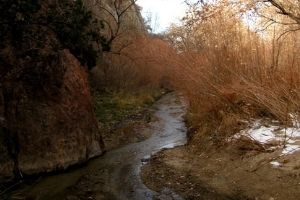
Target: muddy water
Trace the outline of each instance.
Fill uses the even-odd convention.
[[[155,153],[165,148],[172,148],[186,143],[186,128],[183,119],[186,108],[182,99],[173,93],[169,93],[159,100],[154,106],[156,119],[147,130],[140,131],[151,131],[152,135],[149,139],[138,143],[134,143],[107,153],[103,156],[90,162],[87,166],[80,169],[71,171],[63,174],[44,178],[33,184],[25,186],[11,195],[10,199],[26,199],[26,198],[43,200],[62,199],[78,199],[79,194],[89,194],[92,196],[79,199],[116,199],[141,200],[160,199],[164,200],[173,199],[183,199],[170,189],[164,189],[161,195],[147,188],[142,182],[139,174],[142,165]],[[80,190],[85,190],[85,193],[80,193]]]

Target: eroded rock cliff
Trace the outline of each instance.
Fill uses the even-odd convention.
[[[56,7],[56,1],[37,1],[4,1],[1,13],[1,29],[0,34],[1,38],[0,59],[0,111],[0,181],[40,173],[64,169],[72,165],[86,161],[90,158],[101,154],[103,150],[103,145],[101,137],[93,110],[87,79],[88,75],[87,70],[89,46],[84,49],[79,46],[70,46],[70,51],[66,49],[69,44],[62,40],[65,33],[73,33],[72,28],[73,23],[68,17],[64,24],[65,30],[60,29],[63,17],[75,16],[76,21],[82,14],[82,21],[86,24],[89,15],[82,11],[74,9],[77,13],[72,14],[74,1],[61,1],[71,7],[64,13]],[[79,32],[75,36],[81,37],[83,33]],[[88,30],[88,26],[82,28],[82,31]],[[70,34],[70,38],[75,37]]]
[[[109,0],[102,1],[88,0],[63,0],[59,1],[49,0],[44,1],[38,0],[22,1],[0,0],[1,5],[0,10],[0,182],[34,174],[64,169],[72,165],[84,162],[93,157],[101,154],[104,147],[92,106],[88,80],[88,71],[98,63],[102,63],[102,49],[110,50],[113,45],[117,49],[135,38],[130,35],[140,32],[145,33],[143,21],[138,8],[132,0],[121,1]],[[114,42],[118,38],[118,42]]]
[[[58,53],[58,58],[55,68],[59,67],[64,73],[60,86],[55,89],[48,88],[50,93],[55,92],[49,96],[41,96],[37,93],[29,94],[26,87],[29,86],[20,81],[20,82],[9,85],[4,84],[1,93],[2,98],[6,98],[6,104],[2,105],[4,111],[1,116],[3,119],[3,125],[0,135],[1,141],[1,147],[0,152],[1,156],[0,175],[8,177],[12,177],[13,175],[32,174],[43,172],[47,172],[59,169],[63,169],[71,165],[83,162],[102,153],[102,142],[100,133],[98,131],[97,122],[93,112],[87,78],[87,73],[77,60],[67,49]],[[55,72],[44,72],[51,76],[60,76]]]

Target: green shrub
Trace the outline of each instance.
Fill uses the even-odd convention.
[[[103,23],[97,20],[92,18],[92,13],[85,8],[81,0],[79,0],[72,2],[68,0],[64,0],[56,4],[51,10],[48,16],[48,20],[55,31],[61,43],[63,48],[67,48],[79,59],[82,64],[86,65],[90,68],[96,65],[96,60],[98,56],[99,50],[94,48],[93,43],[101,46],[106,42],[104,37],[100,35],[100,31],[103,27]],[[61,9],[64,12],[60,12]]]
[[[37,0],[18,0],[14,1],[8,0],[0,0],[0,32],[1,48],[5,48],[4,42],[9,39],[13,46],[20,48],[25,51],[28,49],[32,48],[31,43],[35,43],[34,47],[41,46],[47,38],[44,32],[37,30],[37,28],[45,28],[50,31],[54,32],[59,42],[58,50],[61,49],[69,49],[76,58],[80,61],[82,65],[86,65],[90,68],[96,65],[97,58],[101,52],[101,45],[105,46],[106,42],[105,38],[100,35],[100,31],[103,27],[103,23],[93,18],[91,12],[85,8],[81,0],[63,0],[54,2]],[[23,46],[19,45],[23,43],[27,44]],[[31,40],[29,41],[24,42],[24,40]],[[96,48],[98,44],[100,48]]]

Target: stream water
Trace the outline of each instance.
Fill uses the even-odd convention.
[[[179,200],[183,198],[176,194],[170,189],[166,189],[160,194],[149,189],[143,184],[140,175],[141,166],[154,154],[166,148],[173,148],[186,143],[186,128],[183,117],[186,111],[186,106],[183,100],[179,96],[174,93],[169,93],[162,97],[159,101],[155,103],[154,108],[156,110],[154,114],[156,119],[147,129],[142,131],[151,131],[151,137],[141,142],[130,144],[121,148],[108,152],[103,156],[91,161],[84,167],[61,174],[45,177],[30,184],[24,185],[10,195],[10,199],[25,199],[54,200],[64,199],[70,195],[70,188],[81,188],[76,186],[84,179],[89,185],[90,189],[97,192],[90,199],[145,200],[156,199],[167,200],[172,199]]]

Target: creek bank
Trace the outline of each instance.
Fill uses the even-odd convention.
[[[149,126],[139,131],[151,132],[151,136],[146,140],[126,145],[106,153],[105,155],[89,162],[87,166],[79,169],[70,171],[62,174],[42,178],[31,184],[24,184],[17,190],[11,193],[7,199],[38,199],[42,200],[59,199],[112,199],[167,199],[171,196],[175,199],[181,200],[182,198],[171,190],[166,190],[161,193],[157,193],[148,189],[142,182],[140,178],[140,169],[144,162],[153,154],[165,148],[172,148],[179,145],[183,145],[186,141],[186,130],[183,118],[185,111],[185,106],[175,93],[170,93],[165,95],[153,105],[155,120],[150,122]]]
[[[144,130],[148,127],[150,122],[156,120],[154,115],[155,109],[152,108],[153,104],[169,91],[162,89],[142,89],[136,92],[126,91],[99,93],[95,92],[93,95],[94,108],[105,146],[105,150],[108,151],[119,148],[125,145],[142,141],[150,137],[152,133],[145,131],[139,131]]]
[[[149,127],[149,123],[154,120],[154,109],[152,109],[152,105],[168,92],[162,89],[160,90],[144,90],[137,93],[121,92],[123,93],[93,93],[92,98],[93,106],[96,116],[94,122],[98,122],[98,126],[102,136],[101,145],[106,152],[123,146],[130,143],[137,142],[147,139],[152,134],[148,131],[139,131]],[[82,161],[63,168],[58,168],[54,171],[48,172],[40,172],[33,175],[29,175],[23,174],[23,178],[20,180],[14,180],[0,184],[0,196],[5,195],[11,190],[15,190],[21,185],[33,184],[43,177],[54,176],[63,173],[69,173],[85,167],[87,166],[87,162]],[[98,156],[93,157],[95,160]]]
[[[266,152],[256,148],[244,149],[248,146],[253,147],[254,143],[249,143],[245,144],[237,143],[216,147],[211,138],[204,137],[196,143],[192,140],[185,146],[160,152],[153,157],[142,169],[142,179],[146,186],[158,192],[165,187],[173,188],[176,193],[180,194],[183,198],[199,200],[203,199],[212,199],[275,200],[295,200],[299,199],[300,193],[300,173],[299,152],[280,158],[281,151]],[[285,165],[280,167],[276,167],[269,162],[275,159],[280,159]]]

